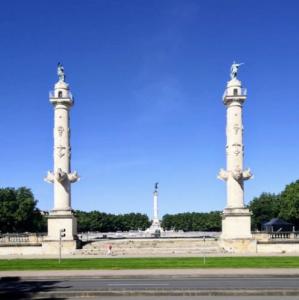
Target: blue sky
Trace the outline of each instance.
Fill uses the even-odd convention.
[[[245,165],[251,168],[256,178],[245,183],[245,202],[264,191],[279,192],[289,183],[299,178],[299,58],[299,2],[295,0],[276,1],[202,0],[118,0],[67,0],[21,1],[1,1],[0,20],[0,114],[0,135],[2,143],[0,150],[0,187],[30,186],[39,202],[38,206],[45,211],[53,207],[52,186],[42,181],[47,171],[52,169],[52,146],[53,110],[48,100],[48,94],[56,81],[56,66],[58,61],[63,63],[76,102],[71,112],[72,167],[82,176],[80,182],[72,185],[73,209],[96,210],[115,213],[136,212],[152,213],[152,194],[154,182],[160,181],[160,214],[190,211],[222,210],[226,202],[225,184],[215,178],[219,169],[225,166],[225,108],[222,102],[222,95],[229,76],[229,69],[233,60],[244,62],[239,76],[249,93],[244,108],[244,121]]]

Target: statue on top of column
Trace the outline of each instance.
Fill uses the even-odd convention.
[[[64,82],[65,80],[65,74],[63,65],[59,62],[57,68],[57,74],[59,78],[59,81]]]
[[[158,189],[158,184],[160,183],[156,182],[155,185],[155,191],[159,190]]]
[[[235,60],[231,66],[231,71],[230,75],[231,79],[237,78],[237,75],[239,67],[245,63],[236,63]]]

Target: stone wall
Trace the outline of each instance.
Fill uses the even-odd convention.
[[[293,253],[297,255],[299,254],[299,242],[285,241],[271,241],[269,242],[258,242],[257,245],[257,252],[260,253],[282,253],[280,254],[287,253]]]
[[[19,244],[12,244],[0,245],[0,256],[55,256],[59,254],[59,241],[44,241],[39,244],[31,244],[27,243]],[[78,241],[62,241],[61,253],[70,255],[75,253],[78,246]]]
[[[10,246],[6,245],[8,246],[0,246],[0,256],[30,256],[43,255],[43,250],[41,245],[39,246],[32,245],[32,246],[25,245],[15,246]]]

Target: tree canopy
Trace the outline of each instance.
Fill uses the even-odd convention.
[[[86,212],[77,210],[78,211],[74,211],[78,221],[78,232],[90,231],[111,232],[120,231],[139,230],[144,230],[150,226],[150,222],[148,216],[144,214],[138,213],[121,214],[119,215],[109,214],[97,211]]]
[[[272,194],[268,193],[262,193],[259,197],[255,197],[249,204],[248,207],[252,213],[252,219],[251,223],[252,225],[252,229],[256,229],[261,230],[261,227],[263,223],[268,221],[278,216],[280,212],[280,199],[279,195]]]
[[[30,189],[25,187],[21,187],[17,189],[13,188],[4,188],[0,189],[0,230],[2,233],[11,232],[36,232],[45,231],[45,221],[39,210],[36,206],[37,202],[34,198],[33,194]]]
[[[162,221],[162,227],[166,230],[171,230],[171,229],[175,230],[192,231],[221,231],[221,215],[219,211],[212,211],[207,213],[198,213],[194,212],[190,213],[189,212],[176,214],[171,215],[169,214],[164,215]]]
[[[279,216],[280,217],[293,224],[296,226],[299,226],[299,180],[296,181],[288,185],[287,185],[280,195],[281,201],[281,207],[280,211]]]
[[[295,182],[288,184],[285,188],[281,193],[277,194],[262,193],[259,197],[254,198],[248,205],[253,214],[252,219],[252,229],[261,229],[261,224],[266,221],[269,221],[270,219],[278,217],[294,225],[298,228],[299,226],[299,180],[295,181]]]

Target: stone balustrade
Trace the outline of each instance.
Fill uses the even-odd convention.
[[[34,233],[9,233],[5,234],[0,234],[0,246],[4,246],[23,245],[36,245],[41,244],[43,240],[44,234]]]

